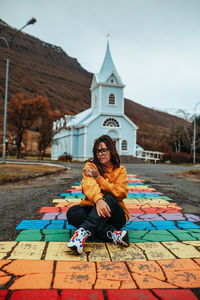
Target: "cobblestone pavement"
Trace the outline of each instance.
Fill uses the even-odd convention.
[[[184,171],[188,167],[179,167],[156,165],[126,165],[129,176],[129,194],[125,202],[131,214],[131,218],[124,227],[129,232],[130,246],[126,248],[111,244],[93,240],[86,243],[82,255],[77,256],[65,244],[76,229],[67,223],[66,214],[69,207],[77,203],[82,196],[80,185],[80,172],[82,165],[72,165],[72,169],[62,174],[0,187],[1,205],[1,213],[0,270],[0,299],[53,299],[184,299],[198,299],[200,284],[200,228],[199,195],[199,183],[180,177],[176,178],[175,173]]]

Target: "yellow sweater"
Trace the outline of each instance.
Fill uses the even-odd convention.
[[[130,215],[123,201],[128,195],[128,180],[125,166],[121,166],[118,168],[110,168],[101,176],[97,179],[91,177],[85,176],[83,171],[83,177],[81,185],[82,185],[82,190],[85,196],[85,197],[80,203],[80,205],[84,205],[93,206],[99,199],[104,197],[104,195],[108,194],[112,194],[116,199],[125,212],[126,220],[130,219]],[[93,168],[97,169],[96,165],[91,162],[87,162],[82,170],[89,168],[93,167]]]

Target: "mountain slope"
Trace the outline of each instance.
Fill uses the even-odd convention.
[[[17,93],[21,92],[29,98],[39,95],[43,95],[49,99],[53,111],[65,114],[76,114],[90,107],[90,87],[92,78],[92,74],[83,69],[76,59],[69,56],[59,47],[46,43],[34,37],[21,32],[16,36],[10,52],[10,64],[9,77],[8,100]],[[169,114],[150,109],[132,101],[125,99],[125,114],[139,127],[137,142],[146,149],[153,150],[158,149],[157,146],[163,136],[169,136],[171,129],[179,125],[188,126],[187,122]],[[4,99],[5,79],[5,65],[7,49],[4,42],[0,40],[0,99]],[[16,30],[0,20],[0,35],[5,37],[9,40]],[[4,106],[0,105],[0,113],[2,116]]]

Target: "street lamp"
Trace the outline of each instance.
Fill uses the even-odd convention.
[[[5,99],[4,116],[4,125],[3,142],[3,160],[2,158],[3,163],[5,163],[6,145],[6,132],[7,114],[7,106],[8,88],[8,84],[9,66],[9,59],[11,46],[16,35],[20,32],[27,26],[35,23],[37,19],[33,18],[32,18],[22,27],[17,31],[15,33],[11,38],[9,42],[8,41],[5,37],[1,37],[0,35],[0,39],[4,41],[6,43],[7,49],[6,69],[6,73],[5,90]]]
[[[194,111],[194,122],[193,137],[193,162],[195,165],[196,161],[196,140],[195,142],[196,138],[196,111],[197,107],[200,103],[199,101],[195,106]]]

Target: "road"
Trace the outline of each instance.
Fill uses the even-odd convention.
[[[72,164],[68,163],[65,165],[72,168],[60,174],[55,174],[43,177],[0,186],[0,240],[3,241],[10,241],[14,240],[18,234],[16,227],[23,219],[39,219],[42,217],[37,213],[41,206],[52,206],[52,199],[59,197],[59,195],[76,182],[81,180],[81,170],[84,164]],[[200,216],[200,182],[192,179],[179,176],[177,174],[191,169],[191,167],[168,165],[154,164],[126,164],[128,174],[135,174],[140,178],[145,180],[159,191],[170,197],[177,203],[184,208],[184,212],[193,213]]]

